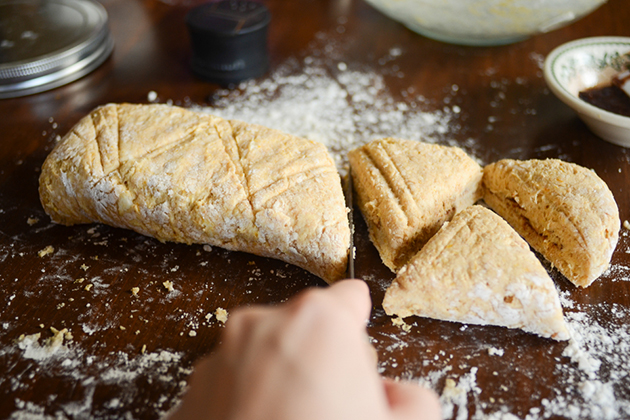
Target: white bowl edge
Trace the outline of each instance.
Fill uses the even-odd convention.
[[[575,40],[558,46],[547,55],[544,65],[544,78],[549,88],[559,99],[572,108],[594,133],[606,140],[625,147],[630,147],[630,117],[619,115],[594,106],[579,98],[558,80],[555,70],[555,64],[562,55],[575,50],[581,46],[591,46],[597,44],[627,44],[628,49],[620,52],[625,53],[630,52],[630,37],[592,37]],[[600,124],[609,124],[618,128],[616,129],[604,129]],[[627,131],[626,136],[620,135],[623,130]]]

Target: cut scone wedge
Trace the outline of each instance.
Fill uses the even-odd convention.
[[[451,219],[454,214],[471,205],[481,198],[482,167],[459,148],[401,139],[386,138],[373,141],[349,152],[349,156],[356,202],[367,224],[371,240],[379,252],[383,263],[393,271],[397,271],[436,233],[443,223]]]
[[[555,284],[529,246],[503,219],[490,210],[480,205],[474,205],[460,212],[436,234],[408,264],[400,270],[385,294],[383,306],[387,314],[403,317],[414,315],[436,319],[482,325],[493,325],[519,329],[555,340],[568,340],[569,336]]]
[[[345,273],[350,236],[346,205],[338,172],[324,145],[267,128],[165,105],[109,104],[98,108],[85,117],[56,145],[43,164],[39,189],[42,205],[54,222],[67,225],[95,222],[131,229],[162,241],[207,244],[279,259],[301,267],[330,282],[341,278]]]
[[[619,211],[612,193],[606,184],[595,172],[576,164],[555,159],[518,161],[506,159],[496,162],[485,167],[483,181],[485,188],[484,201],[496,212],[504,218],[528,241],[531,246],[555,266],[565,277],[578,286],[587,287],[607,269],[618,240],[620,225]]]

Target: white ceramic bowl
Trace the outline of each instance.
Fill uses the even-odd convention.
[[[415,32],[440,41],[465,45],[498,45],[507,44],[523,40],[533,35],[550,31],[566,25],[588,14],[607,1],[605,0],[365,0],[370,4],[388,16],[402,23]]]
[[[609,84],[613,76],[620,71],[627,69],[630,65],[630,37],[594,37],[581,39],[564,44],[556,48],[546,57],[544,67],[544,77],[549,88],[557,97],[576,111],[578,115],[590,129],[593,133],[605,140],[626,147],[630,147],[630,117],[624,116],[603,110],[586,102],[578,97],[579,92],[595,86]]]

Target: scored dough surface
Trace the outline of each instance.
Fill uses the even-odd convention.
[[[495,325],[519,329],[557,340],[567,340],[569,335],[564,319],[557,291],[552,280],[529,246],[503,219],[485,207],[474,205],[463,210],[444,226],[399,272],[386,292],[383,304],[386,314],[404,317],[415,315],[443,320],[483,325]]]
[[[618,208],[612,193],[604,181],[592,171],[576,164],[554,159],[524,161],[505,159],[484,167],[483,181],[485,188],[484,202],[503,217],[539,252],[573,283],[586,288],[607,269],[618,240],[620,225]]]
[[[350,234],[345,201],[336,167],[324,145],[264,127],[166,105],[109,104],[98,108],[85,117],[57,144],[44,163],[40,179],[40,200],[53,221],[66,225],[95,222],[131,229],[162,241],[207,244],[279,259],[304,268],[329,282],[342,278],[346,268]]]
[[[349,156],[357,204],[368,226],[370,238],[378,250],[385,265],[395,272],[407,262],[441,226],[444,222],[449,220],[459,211],[475,203],[482,195],[481,186],[482,168],[461,149],[410,140],[387,138],[373,141],[350,152]]]

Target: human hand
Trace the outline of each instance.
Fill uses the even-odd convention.
[[[369,292],[365,282],[358,280],[343,280],[325,289],[309,289],[286,303],[275,307],[254,306],[237,310],[230,317],[223,335],[223,341],[216,352],[197,365],[181,405],[169,420],[189,419],[244,420],[437,420],[441,418],[438,397],[431,391],[415,384],[384,379],[377,374],[374,351],[369,344],[365,328],[371,309]]]

